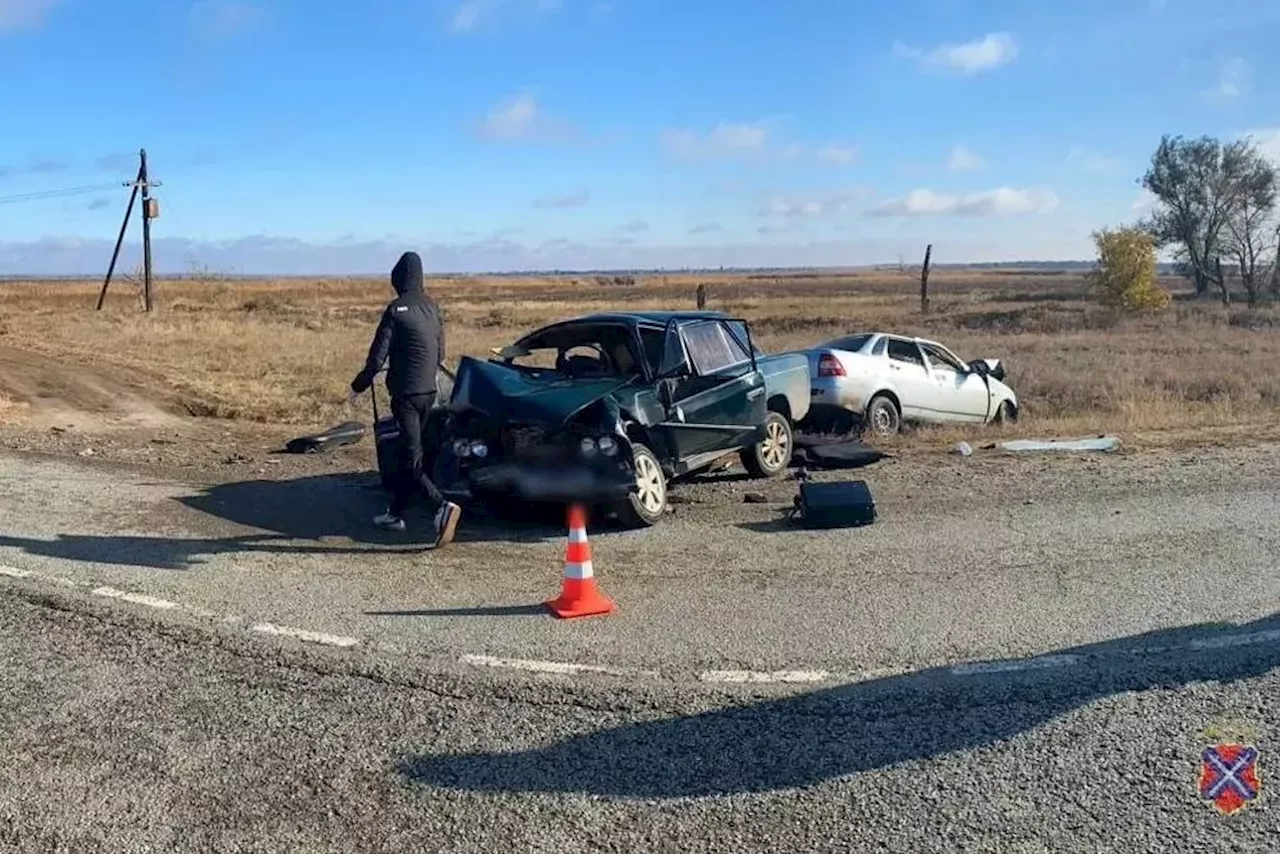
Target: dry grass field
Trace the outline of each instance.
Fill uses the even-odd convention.
[[[965,358],[998,357],[1006,360],[1010,382],[1022,400],[1025,417],[1010,433],[1055,435],[1270,425],[1280,411],[1280,313],[1269,307],[1252,312],[1179,300],[1162,313],[1134,318],[1116,315],[1095,305],[1080,274],[943,270],[931,278],[932,310],[927,318],[918,312],[917,280],[893,272],[775,275],[647,276],[630,283],[597,276],[435,279],[427,284],[446,314],[450,364],[463,354],[481,355],[539,324],[577,314],[611,308],[693,308],[696,283],[706,282],[711,306],[749,319],[759,346],[770,352],[809,345],[849,331],[883,329],[940,339]],[[12,405],[85,387],[109,398],[126,389],[173,413],[280,424],[322,425],[359,416],[345,407],[346,384],[359,366],[390,288],[384,280],[329,279],[262,281],[160,281],[156,313],[141,314],[133,285],[117,283],[104,311],[93,311],[98,284],[89,282],[13,282],[0,285],[0,391]],[[1181,297],[1186,286],[1173,279],[1163,283]]]

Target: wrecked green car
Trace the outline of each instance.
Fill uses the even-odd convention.
[[[462,357],[437,427],[439,450],[429,469],[446,496],[518,511],[525,502],[578,503],[612,510],[627,527],[651,526],[667,511],[667,482],[704,470],[733,453],[751,474],[765,479],[783,474],[792,459],[793,425],[804,418],[810,405],[809,366],[804,354],[764,355],[752,344],[747,323],[718,312],[640,312],[594,314],[558,322],[534,331],[485,360]]]

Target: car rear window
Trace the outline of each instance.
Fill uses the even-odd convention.
[[[852,352],[857,352],[861,350],[871,338],[872,334],[857,334],[831,340],[824,345],[825,348],[832,349],[837,349]]]
[[[686,345],[695,370],[701,375],[706,375],[749,361],[751,357],[726,330],[720,322],[706,321],[686,325],[683,330]]]

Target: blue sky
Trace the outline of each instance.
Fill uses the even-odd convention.
[[[1271,49],[1280,6],[1261,0],[791,0],[309,0],[0,0],[0,274],[98,272],[105,267],[128,195],[124,188],[18,201],[18,195],[129,180],[145,145],[163,211],[154,225],[157,266],[167,272],[289,273],[382,271],[406,248],[417,248],[433,271],[462,270],[893,263],[933,243],[938,261],[1091,258],[1091,230],[1134,219],[1142,202],[1136,181],[1163,132],[1234,137],[1248,132],[1280,153],[1280,54]]]

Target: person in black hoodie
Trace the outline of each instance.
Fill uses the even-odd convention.
[[[373,520],[378,527],[397,531],[406,529],[403,514],[415,493],[420,494],[434,515],[435,547],[452,541],[461,510],[457,504],[445,500],[424,469],[423,431],[437,394],[436,379],[438,367],[445,356],[445,338],[442,319],[437,305],[424,291],[422,261],[416,252],[405,252],[391,271],[391,283],[398,296],[383,311],[364,366],[350,384],[352,398],[370,388],[377,373],[389,359],[386,384],[399,433],[402,456],[391,502],[386,512]]]

